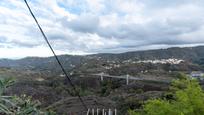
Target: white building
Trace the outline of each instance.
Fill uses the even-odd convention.
[[[191,77],[191,78],[195,79],[204,80],[204,73],[200,71],[193,71],[193,73],[192,71],[190,75]]]

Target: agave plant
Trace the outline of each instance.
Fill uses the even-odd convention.
[[[8,86],[11,86],[14,82],[14,80],[10,78],[6,79],[0,79],[0,113],[3,114],[11,114],[12,112],[10,110],[11,107],[15,107],[15,104],[11,101],[12,97],[13,96],[3,96],[3,94],[5,90]]]
[[[0,95],[2,95],[2,94],[6,88],[12,85],[13,85],[14,81],[14,79],[12,78],[7,78],[5,79],[0,79]]]
[[[46,112],[42,112],[39,108],[40,103],[41,102],[32,100],[32,98],[25,95],[19,96],[21,97],[13,96],[4,96],[3,94],[6,88],[10,86],[14,83],[14,80],[10,78],[6,79],[0,79],[0,115],[53,115],[56,113]]]

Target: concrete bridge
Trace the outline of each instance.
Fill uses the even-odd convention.
[[[101,77],[101,81],[103,81],[104,77],[112,78],[119,79],[126,79],[126,84],[128,85],[129,84],[129,80],[142,80],[142,79],[131,76],[127,74],[128,75],[119,76],[115,76],[103,73],[100,73],[96,74],[92,74],[90,75],[97,76]]]

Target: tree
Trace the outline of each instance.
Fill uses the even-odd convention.
[[[204,94],[202,89],[199,84],[197,80],[192,80],[190,79],[186,76],[182,75],[179,80],[173,80],[171,87],[170,85],[170,90],[169,94],[172,95],[172,98],[158,99],[151,99],[146,102],[142,111],[143,112],[135,112],[130,110],[129,114],[132,115],[176,115],[203,115],[204,113]]]

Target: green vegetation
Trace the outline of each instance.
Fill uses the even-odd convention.
[[[129,97],[127,98],[123,99],[125,98],[118,100],[121,102],[119,103],[118,104],[118,108],[120,111],[119,115],[125,115],[126,114],[128,109],[139,108],[143,103],[144,102],[140,100],[133,97]]]
[[[111,80],[107,80],[109,81],[103,81],[101,84],[102,87],[101,88],[100,95],[103,96],[108,96],[111,92],[113,90],[119,87],[120,85],[120,84]]]
[[[14,82],[14,80],[9,78],[10,79],[0,79],[0,114],[3,115],[52,115],[55,113],[51,112],[45,112],[41,111],[39,107],[40,103],[39,101],[35,101],[30,97],[28,97],[24,95],[19,97],[15,96],[6,96],[4,95],[4,91],[5,91],[7,87],[11,86]]]
[[[203,68],[204,66],[204,58],[202,58],[197,60],[196,59],[195,63],[202,66]]]
[[[143,107],[143,109],[142,111],[136,110],[137,111],[130,110],[129,113],[131,115],[203,115],[204,113],[204,95],[203,91],[198,82],[199,81],[187,79],[187,76],[183,75],[180,75],[180,79],[176,80],[173,81],[169,92],[164,99],[151,99],[146,102]]]
[[[71,96],[77,96],[77,95],[80,95],[80,96],[87,96],[87,95],[92,95],[94,93],[90,91],[89,90],[81,87],[76,87],[76,91],[73,88],[69,88],[67,90]],[[77,92],[76,92],[77,91]]]
[[[102,85],[101,92],[101,96],[108,96],[109,95],[111,91],[112,83],[109,81],[105,81],[107,82],[103,82]]]

